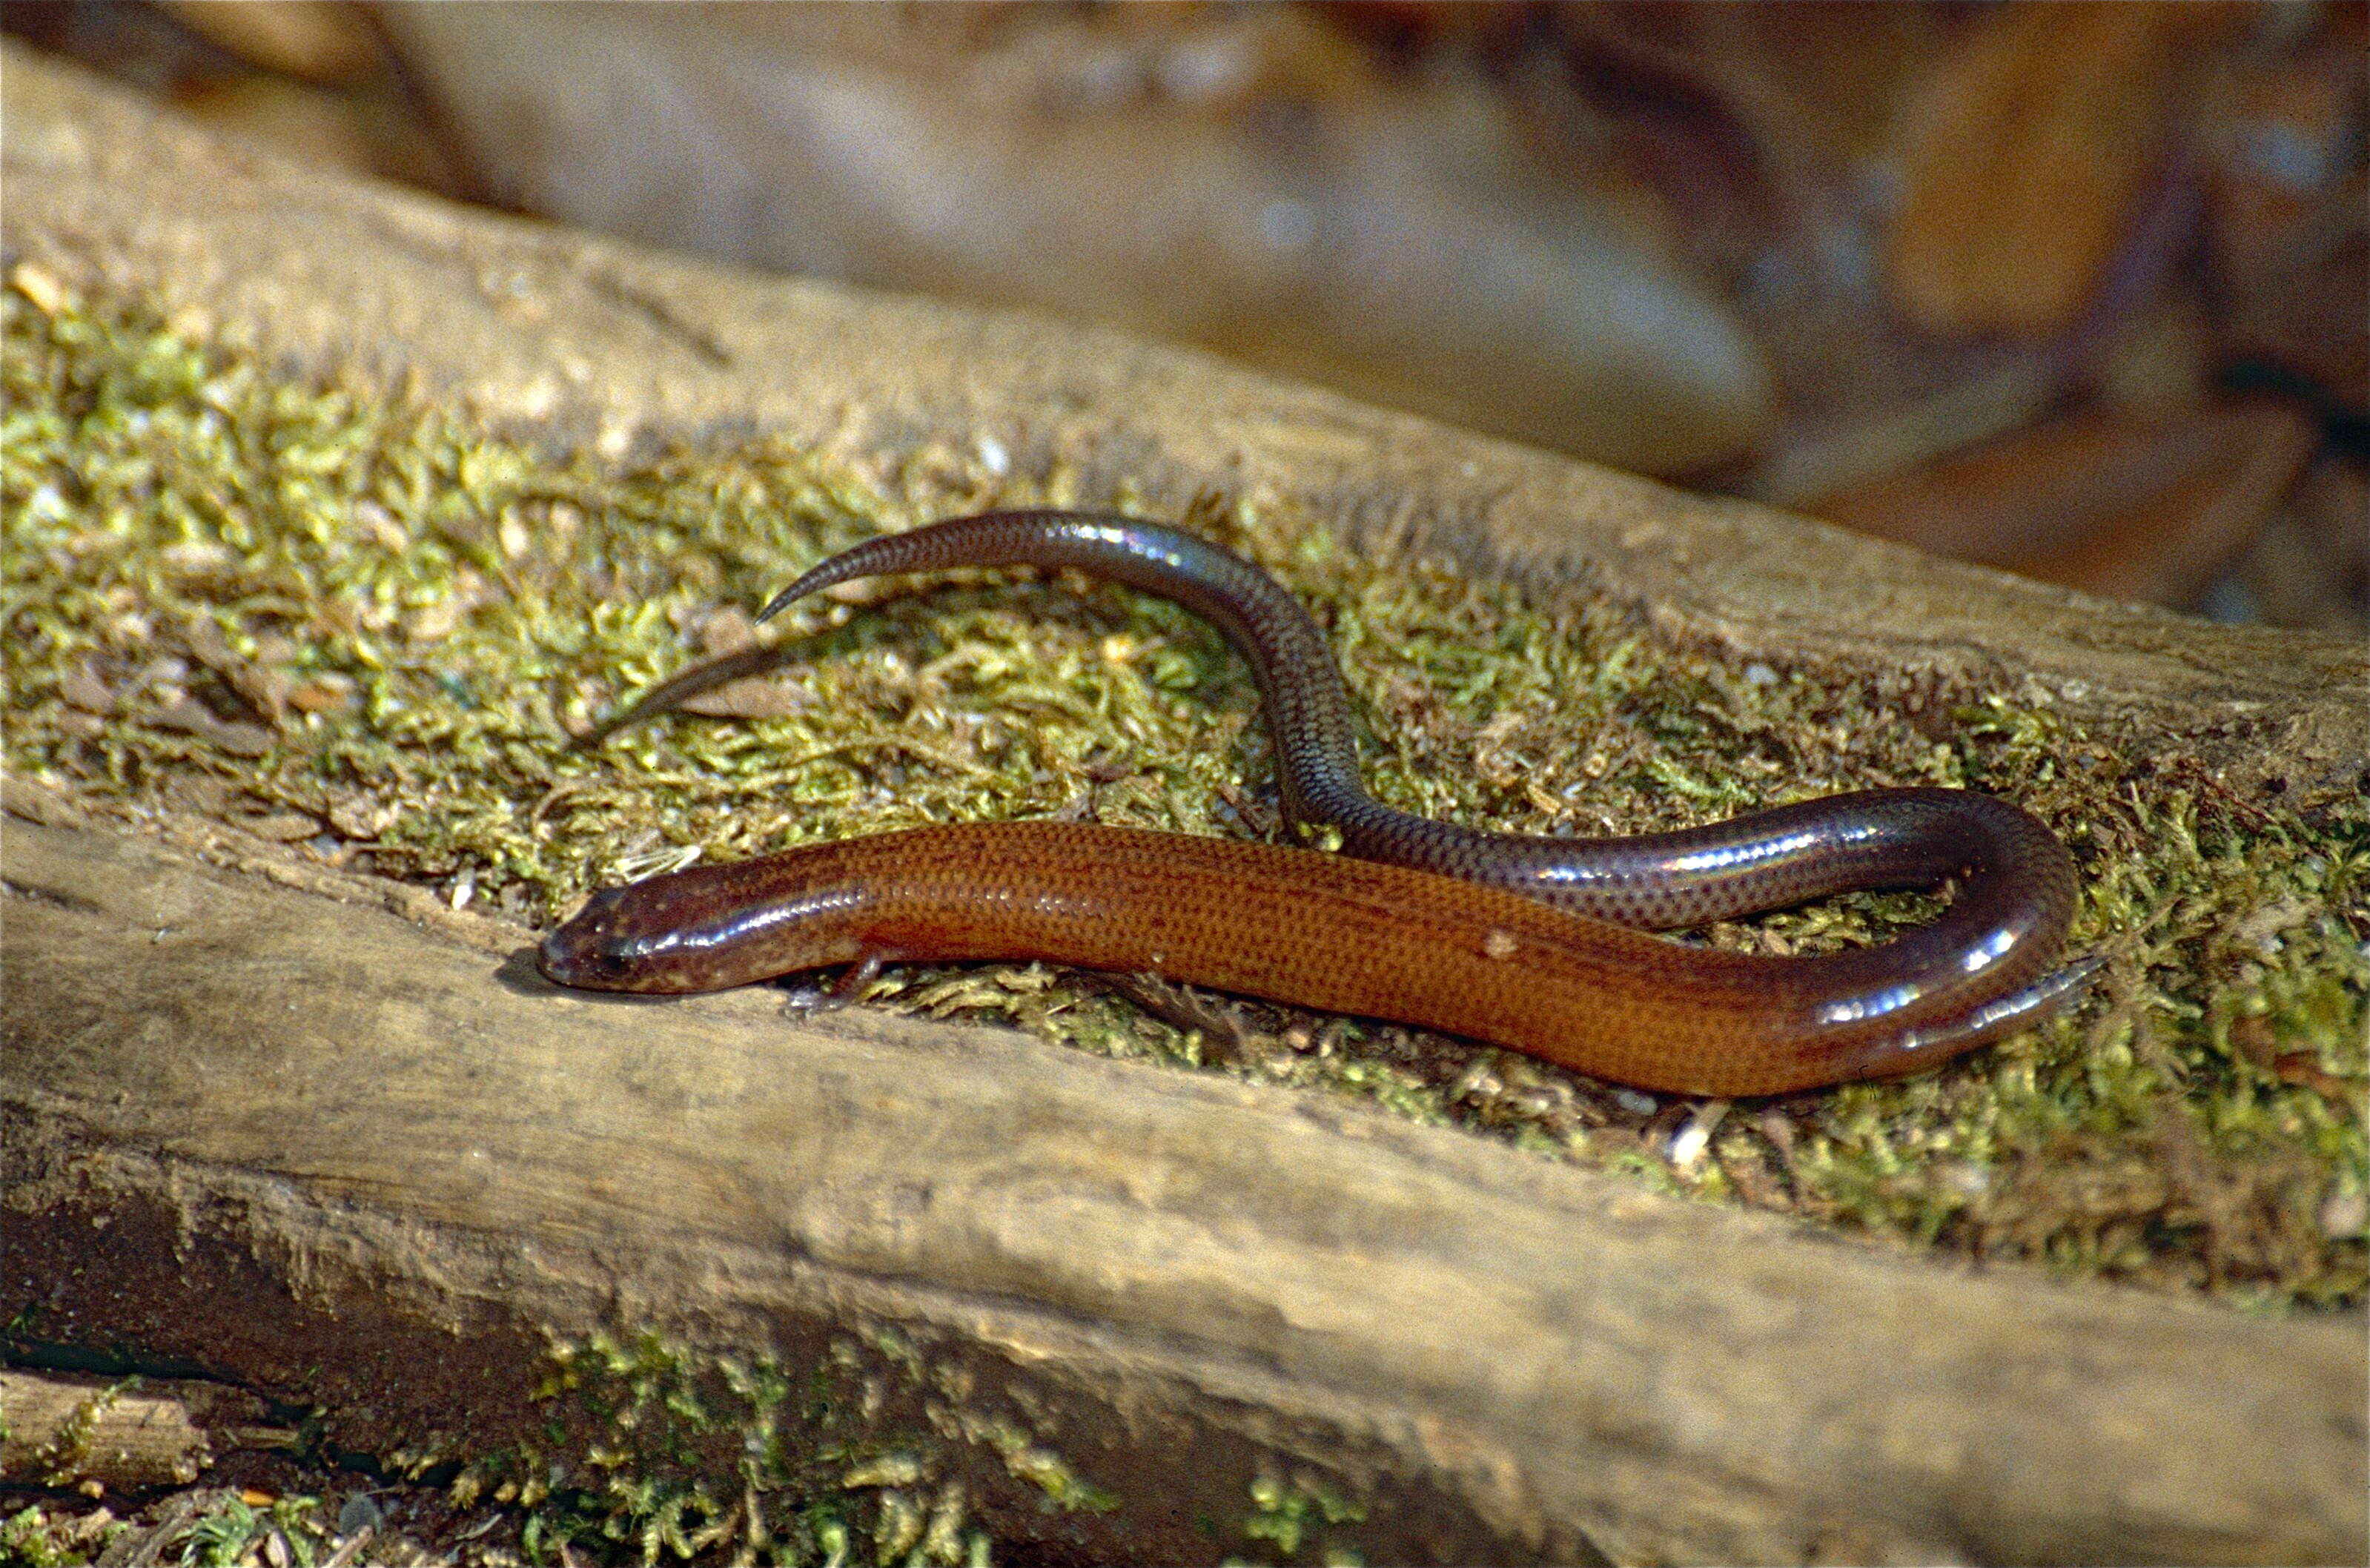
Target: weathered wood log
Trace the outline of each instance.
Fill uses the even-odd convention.
[[[654,1005],[556,995],[519,958],[526,937],[193,821],[98,824],[40,789],[14,790],[5,855],[6,1252],[0,1316],[36,1310],[44,1334],[190,1356],[326,1411],[339,1442],[461,1452],[531,1429],[547,1340],[648,1324],[692,1344],[815,1354],[849,1340],[899,1420],[890,1362],[928,1369],[909,1413],[1000,1528],[1082,1558],[1208,1561],[1235,1550],[1249,1482],[1306,1477],[1367,1501],[1339,1538],[1375,1560],[2338,1560],[2364,1553],[2360,1321],[2272,1319],[1847,1247],[1326,1100],[1080,1057],[1007,1034],[852,1015],[794,1026],[758,994]],[[1711,503],[1099,332],[709,270],[290,168],[12,54],[6,68],[7,247],[75,286],[152,293],[311,372],[400,375],[497,420],[609,447],[754,427],[891,473],[928,451],[992,438],[1021,467],[1176,506],[1202,488],[1278,495],[1573,591],[1610,594],[1674,633],[1915,690],[1983,676],[2128,736],[2177,727],[2240,789],[2351,789],[2363,754],[2359,651],[2334,640],[2215,628],[2019,583],[1744,507]],[[1117,1495],[1115,1513],[1035,1507],[1059,1461]]]
[[[224,1453],[238,1448],[294,1447],[295,1430],[271,1423],[263,1401],[239,1389],[196,1380],[103,1378],[13,1370],[0,1371],[0,1482],[25,1487],[76,1488],[92,1493],[146,1489],[192,1482]]]
[[[488,1401],[479,1378],[533,1323],[599,1323],[617,1313],[757,1338],[862,1318],[940,1329],[995,1365],[976,1401],[1062,1412],[1067,1461],[1143,1507],[1108,1547],[1161,1560],[1198,1550],[1158,1520],[1237,1506],[1252,1452],[1271,1448],[1415,1505],[1375,1510],[1360,1539],[1380,1559],[1574,1556],[1592,1542],[1617,1558],[2169,1561],[2341,1557],[2360,1516],[2362,1341],[2353,1322],[2253,1321],[2205,1308],[1956,1271],[1801,1239],[1786,1226],[1683,1205],[1367,1111],[1070,1055],[1013,1035],[861,1019],[792,1027],[757,993],[653,1007],[552,993],[525,968],[383,912],[206,870],[156,844],[17,818],[6,836],[11,1297],[38,1288],[91,1327],[227,1358],[249,1377],[402,1428]]]

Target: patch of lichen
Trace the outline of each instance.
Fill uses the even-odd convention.
[[[765,442],[638,463],[543,454],[443,415],[349,389],[298,385],[146,316],[82,306],[48,288],[5,294],[6,422],[0,424],[8,763],[107,806],[201,810],[332,859],[546,921],[590,887],[701,855],[722,859],[922,822],[1077,814],[1183,832],[1271,832],[1266,744],[1247,673],[1214,633],[1172,605],[1099,583],[985,579],[800,605],[765,683],[709,694],[723,717],[669,711],[584,746],[595,724],[700,658],[746,642],[742,607],[856,537],[979,505],[1065,501],[1064,476],[1007,477],[986,454],[932,453],[878,485]],[[1273,570],[1326,625],[1361,708],[1374,792],[1401,808],[1520,832],[1642,832],[1855,787],[1921,783],[1980,787],[2029,805],[2065,835],[2088,879],[2075,942],[2110,961],[2091,999],[2074,1014],[1918,1078],[1731,1107],[1653,1098],[1417,1031],[1210,998],[1156,1016],[1087,978],[1025,965],[892,971],[870,993],[879,1006],[1012,1022],[1092,1052],[1168,1060],[1357,1097],[1704,1197],[1798,1213],[1908,1240],[2271,1305],[2359,1302],[2364,1286],[2364,995],[2370,988],[2370,818],[2357,801],[2313,819],[2232,799],[2170,741],[2109,744],[1991,692],[1942,693],[1914,709],[1864,687],[1660,644],[1614,610],[1552,604],[1434,559],[1344,548],[1315,519],[1213,501],[1184,520]],[[1926,898],[1856,896],[1709,932],[1712,940],[1777,951],[1870,940],[1932,912]]]

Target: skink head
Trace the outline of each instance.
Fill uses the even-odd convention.
[[[638,929],[630,887],[618,887],[595,894],[573,917],[549,933],[540,945],[536,963],[544,976],[559,985],[590,989],[638,991],[676,988],[653,982],[661,976],[651,962],[664,939]]]
[[[597,894],[540,944],[539,968],[558,984],[584,988],[656,994],[683,994],[723,989],[810,968],[842,963],[876,946],[863,937],[864,882],[840,868],[847,851],[836,846],[821,846],[788,856],[665,873]]]

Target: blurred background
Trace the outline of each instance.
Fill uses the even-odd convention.
[[[2234,620],[2370,632],[2370,28],[2363,3],[1540,3],[724,5],[9,0],[0,26],[231,133],[449,196],[761,268],[1106,321],[1479,429],[2068,585]]]

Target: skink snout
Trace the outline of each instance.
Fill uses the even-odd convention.
[[[538,949],[537,964],[544,976],[557,984],[581,988],[621,989],[632,972],[635,943],[615,928],[625,888],[613,888],[595,894],[574,917],[546,935]]]

